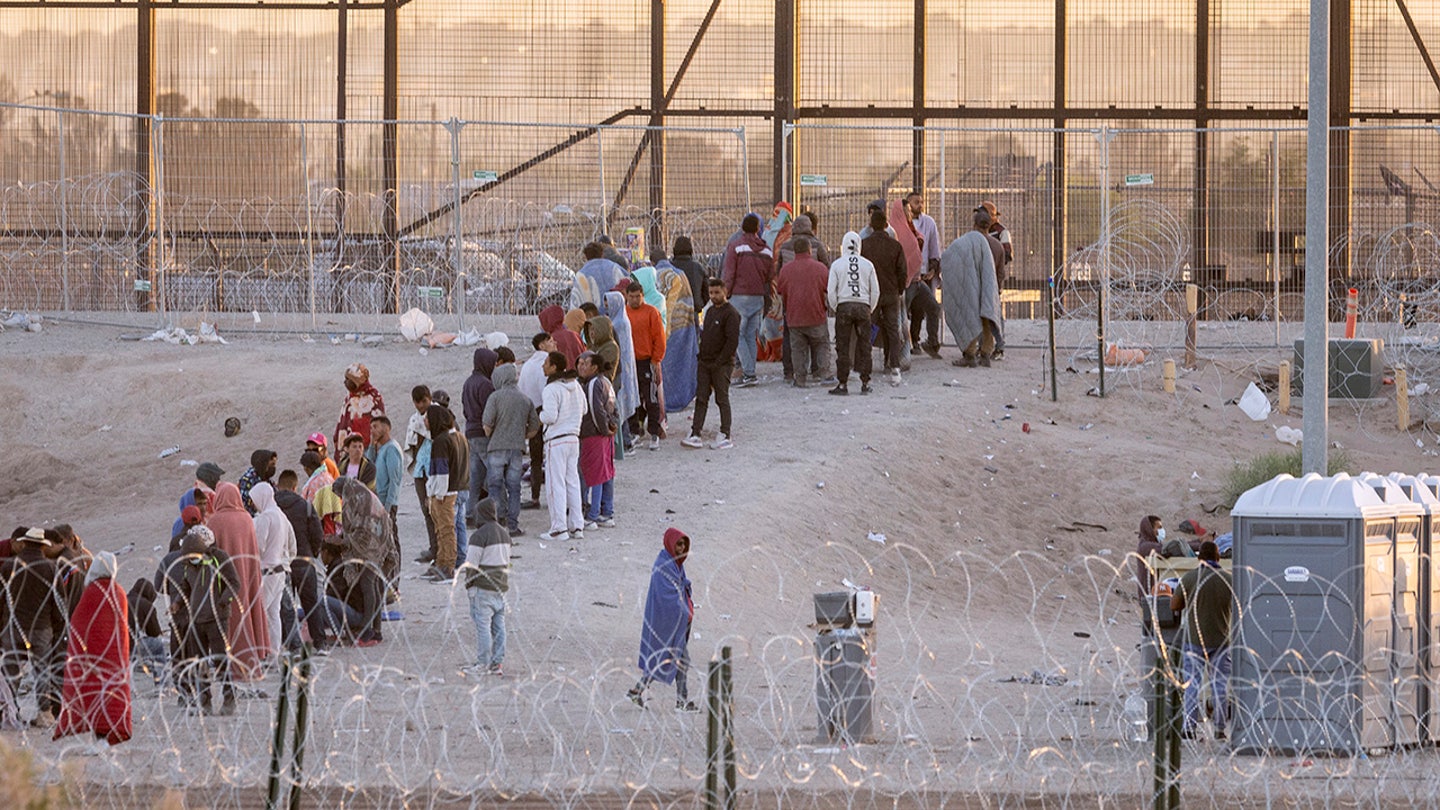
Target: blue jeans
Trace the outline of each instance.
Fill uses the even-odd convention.
[[[737,295],[729,300],[742,317],[740,329],[738,353],[744,377],[752,377],[756,375],[757,342],[764,310],[764,297],[759,295]]]
[[[496,506],[496,513],[499,520],[510,530],[517,530],[525,453],[521,450],[503,450],[487,453],[485,464],[488,476],[487,488]]]
[[[469,506],[469,492],[462,490],[457,492],[455,515],[456,547],[456,566],[463,565],[466,561],[466,550],[468,543],[468,532],[466,528],[466,517]]]
[[[135,640],[135,646],[133,652],[133,660],[150,673],[155,685],[159,686],[167,682],[169,677],[169,652],[167,644],[163,638],[140,635]]]
[[[476,629],[477,643],[477,665],[484,667],[498,666],[503,662],[506,642],[504,594],[497,592],[475,587],[468,589],[471,617]]]
[[[475,517],[469,512],[486,496],[487,481],[486,458],[488,451],[488,437],[468,437],[469,457],[469,479],[468,498],[465,502],[468,508],[461,508],[457,502],[457,514],[465,515],[466,525],[475,526]]]
[[[587,521],[595,521],[612,518],[614,513],[613,505],[614,491],[614,477],[602,484],[587,487],[588,493],[588,509],[585,517]]]
[[[1208,648],[1186,643],[1183,648],[1182,676],[1185,683],[1183,700],[1184,718],[1184,728],[1195,729],[1201,720],[1200,696],[1203,678],[1208,678],[1211,685],[1216,730],[1223,732],[1226,728],[1228,682],[1231,670],[1231,656],[1229,646]]]

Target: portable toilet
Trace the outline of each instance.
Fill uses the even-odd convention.
[[[1239,617],[1232,640],[1233,743],[1236,752],[1318,751],[1353,753],[1394,744],[1398,722],[1394,690],[1394,541],[1397,507],[1384,501],[1374,488],[1344,474],[1324,478],[1313,472],[1299,479],[1283,474],[1242,494],[1232,510],[1234,538],[1234,582]]]
[[[1425,481],[1432,476],[1391,473],[1390,477],[1412,501],[1426,510],[1421,525],[1419,550],[1418,619],[1419,636],[1417,648],[1421,672],[1421,737],[1427,741],[1440,741],[1440,549],[1436,548],[1436,524],[1440,519],[1440,500],[1432,484]]]
[[[1422,739],[1420,722],[1424,708],[1423,672],[1419,651],[1420,629],[1423,623],[1420,611],[1421,575],[1420,549],[1423,527],[1428,521],[1425,507],[1417,503],[1391,478],[1364,471],[1358,477],[1363,483],[1372,487],[1385,502],[1397,507],[1394,552],[1394,633],[1392,682],[1395,687],[1397,724],[1394,744],[1399,745],[1414,745]]]

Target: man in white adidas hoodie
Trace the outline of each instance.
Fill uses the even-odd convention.
[[[580,425],[589,408],[585,394],[578,382],[577,373],[569,369],[567,359],[562,352],[551,351],[543,367],[549,381],[543,390],[540,419],[544,427],[545,445],[545,487],[551,521],[549,532],[542,534],[540,538],[551,540],[582,538],[584,521],[579,473]]]
[[[838,385],[828,392],[835,395],[848,395],[848,378],[852,365],[858,373],[862,384],[860,394],[871,393],[872,356],[870,334],[872,313],[879,300],[880,288],[874,265],[860,254],[861,237],[852,231],[844,235],[840,257],[830,265],[827,299],[828,306],[835,314],[835,341]]]

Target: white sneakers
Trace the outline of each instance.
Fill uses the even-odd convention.
[[[653,435],[649,437],[648,449],[652,451],[658,450],[660,447],[660,437]]]
[[[715,440],[707,445],[712,449],[726,450],[733,449],[734,445],[728,434],[720,433]],[[691,435],[680,442],[682,446],[689,449],[700,449],[707,446],[699,436]]]
[[[890,383],[893,386],[899,386],[902,382],[901,370],[897,368],[891,370]]]

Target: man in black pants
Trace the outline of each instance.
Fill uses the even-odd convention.
[[[325,636],[324,608],[317,608],[321,596],[315,558],[323,540],[321,523],[312,506],[297,494],[298,476],[293,470],[284,470],[278,477],[279,486],[275,493],[276,503],[292,525],[296,540],[296,555],[290,564],[291,586],[298,595],[314,647],[318,653],[325,654],[334,642]],[[282,609],[282,623],[287,623],[291,615]],[[287,647],[291,640],[287,631],[286,636]]]
[[[549,352],[558,350],[557,343],[551,335],[542,331],[532,336],[532,346],[536,351],[521,367],[517,387],[534,403],[537,413],[541,410],[543,391],[547,379],[543,368]],[[522,503],[522,509],[540,509],[540,490],[544,482],[544,432],[543,427],[535,436],[530,437],[528,448],[530,460],[530,500]]]
[[[697,390],[691,435],[681,442],[685,448],[698,449],[704,446],[702,435],[712,389],[720,415],[720,430],[715,442],[711,445],[713,449],[732,449],[729,389],[735,353],[738,348],[741,316],[729,301],[724,282],[717,278],[710,278],[707,283],[711,303],[705,315],[699,344],[697,374]]]

